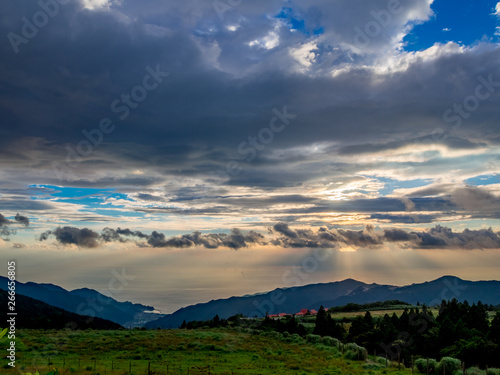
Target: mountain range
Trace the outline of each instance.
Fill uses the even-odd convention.
[[[341,281],[286,288],[279,288],[269,292],[215,300],[188,306],[166,315],[153,313],[154,307],[128,302],[119,302],[92,289],[84,288],[70,291],[52,284],[24,283],[16,282],[16,293],[36,299],[69,312],[106,319],[126,327],[144,326],[148,328],[178,328],[184,321],[205,320],[211,319],[216,315],[223,319],[238,314],[248,317],[263,317],[267,313],[285,313],[292,314],[304,309],[317,309],[321,306],[328,307],[342,306],[351,303],[363,304],[391,300],[397,300],[413,304],[438,305],[443,299],[448,300],[455,298],[460,301],[467,300],[470,304],[480,301],[486,304],[500,305],[500,281],[468,281],[452,276],[445,276],[433,281],[403,286],[382,285],[373,283],[369,284],[351,279]],[[0,289],[7,289],[7,278],[0,276]]]
[[[108,297],[95,290],[86,288],[69,291],[57,285],[30,282],[24,283],[16,281],[16,293],[22,295],[27,296],[73,313],[106,319],[119,324],[127,328],[142,325],[146,322],[158,318],[158,314],[153,314],[154,307],[128,302],[120,302],[110,297]],[[0,289],[7,290],[8,279],[0,275]]]
[[[351,279],[336,282],[317,284],[287,288],[278,288],[271,292],[254,295],[215,300],[205,303],[188,306],[146,324],[146,328],[178,328],[183,321],[206,320],[213,318],[217,314],[221,318],[227,318],[236,314],[251,317],[263,317],[267,313],[295,313],[303,309],[318,309],[322,305],[326,307],[342,306],[351,303],[362,304],[390,300],[398,300],[414,304],[426,304],[430,306],[440,304],[443,299],[448,300],[455,298],[460,301],[467,300],[470,304],[480,301],[486,304],[492,304],[496,305],[500,303],[500,281],[468,281],[452,276],[445,276],[433,281],[403,286],[368,284]]]
[[[99,318],[80,315],[52,306],[41,301],[17,293],[15,301],[15,311],[17,315],[15,317],[16,329],[24,328],[25,329],[66,329],[64,328],[83,330],[89,329],[100,330],[109,330],[124,329],[121,325],[111,321]],[[8,292],[0,288],[0,303],[3,316],[6,316],[7,312]]]

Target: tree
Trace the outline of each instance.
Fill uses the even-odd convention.
[[[327,335],[328,327],[328,323],[327,314],[323,306],[321,306],[316,316],[315,325],[313,332],[313,334],[315,334],[323,336]]]
[[[316,317],[315,326],[313,332],[315,334],[323,336],[330,336],[335,338],[342,339],[345,333],[345,331],[342,325],[337,323],[331,316],[331,315],[326,312],[323,306],[321,306]]]
[[[497,312],[493,320],[492,320],[488,335],[489,340],[490,340],[498,345],[500,345],[500,312]]]

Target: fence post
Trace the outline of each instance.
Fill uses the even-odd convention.
[[[131,374],[131,361],[129,361],[129,374]]]
[[[427,358],[426,373],[429,374],[429,358]]]
[[[148,373],[147,371],[148,375],[151,375],[150,362],[148,362]]]

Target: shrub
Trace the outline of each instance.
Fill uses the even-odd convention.
[[[329,336],[325,336],[321,338],[320,341],[322,343],[325,345],[329,346],[336,347],[339,345],[339,340],[336,339]]]
[[[461,368],[461,361],[455,358],[449,357],[443,357],[437,365],[437,372],[440,374],[444,373],[451,374],[455,373],[455,372]]]
[[[319,343],[321,339],[321,335],[309,334],[305,336],[306,340],[311,343]]]
[[[385,367],[383,365],[379,363],[366,363],[368,364],[363,364],[363,368],[366,370],[379,370]]]
[[[415,364],[419,372],[427,374],[427,359],[423,358],[422,358],[415,360]],[[429,366],[429,374],[434,374],[436,373],[437,361],[434,359],[428,359]]]
[[[385,357],[381,357],[377,356],[375,359],[376,364],[377,363],[385,366],[386,362],[386,358]]]
[[[197,348],[203,345],[202,344],[202,343],[198,341],[193,341],[188,344],[188,348]]]
[[[481,368],[473,367],[472,367],[467,369],[467,374],[470,375],[485,375],[486,373],[485,371],[480,369]]]
[[[344,351],[352,351],[356,353],[356,359],[364,360],[366,359],[368,354],[366,349],[354,343],[349,343],[344,346]]]
[[[361,358],[360,354],[356,351],[351,350],[347,350],[344,354],[344,358],[350,360],[356,360],[361,359]]]

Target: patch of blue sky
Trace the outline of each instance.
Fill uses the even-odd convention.
[[[406,51],[419,51],[424,50],[432,46],[436,43],[440,43],[444,44],[451,41],[463,45],[471,45],[485,38],[488,40],[498,40],[497,28],[500,24],[499,17],[494,14],[496,5],[499,0],[481,0],[477,1],[463,0],[435,0],[432,6],[435,15],[428,21],[418,25],[415,25],[413,29],[404,39]]]
[[[314,25],[316,26],[306,25],[305,20],[300,18],[299,16],[295,14],[292,8],[287,7],[283,7],[280,12],[273,17],[287,22],[291,30],[300,32],[308,36],[312,34],[313,35],[320,35],[324,33],[324,29],[322,26]]]
[[[86,188],[64,187],[45,185],[32,185],[28,187],[35,191],[35,195],[30,197],[31,199],[40,200],[51,200],[57,202],[61,202],[72,203],[91,206],[102,206],[102,204],[112,204],[105,202],[111,198],[132,201],[126,194],[120,193],[116,193],[114,189]]]
[[[392,193],[397,189],[405,189],[422,187],[430,184],[433,181],[429,179],[418,179],[406,181],[396,180],[391,178],[387,178],[378,176],[364,176],[366,177],[374,179],[384,184],[384,187],[378,190],[379,194],[382,196],[386,196]]]
[[[494,175],[482,175],[473,177],[466,180],[465,181],[468,185],[477,186],[482,186],[486,185],[499,184],[500,182],[500,175],[496,174]]]

